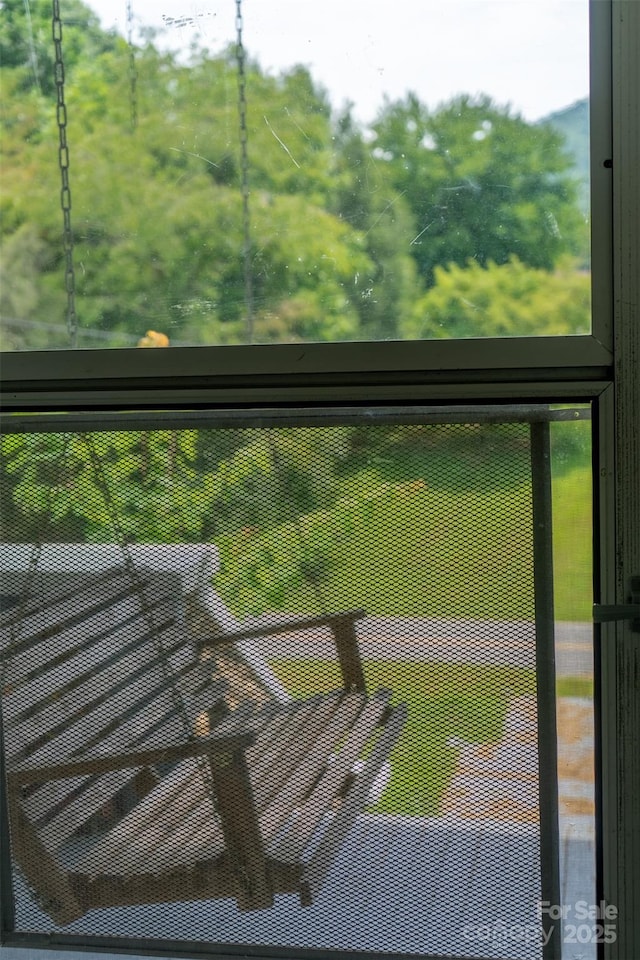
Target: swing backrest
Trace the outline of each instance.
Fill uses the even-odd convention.
[[[25,597],[3,580],[4,611],[0,614],[0,643],[4,659],[2,708],[7,769],[26,760],[43,765],[100,753],[111,753],[159,742],[184,742],[199,724],[227,712],[223,698],[224,685],[214,682],[211,666],[197,656],[183,612],[181,578],[176,574],[140,570],[134,580],[120,567],[96,575],[35,574]],[[23,807],[28,820],[38,824],[38,834],[51,854],[79,831],[104,828],[156,783],[154,770],[139,769],[47,782],[24,798]]]

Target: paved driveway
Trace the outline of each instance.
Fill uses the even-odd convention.
[[[368,658],[413,661],[462,662],[484,664],[506,664],[535,670],[535,626],[529,621],[474,620],[442,620],[425,618],[367,617],[357,623],[357,631],[363,655]],[[592,626],[588,623],[557,622],[555,631],[556,643],[556,667],[558,675],[591,676],[593,669]],[[255,648],[265,655],[279,657],[334,656],[334,645],[326,628],[257,642]]]

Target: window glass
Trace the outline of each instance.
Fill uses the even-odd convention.
[[[588,0],[450,0],[400,0],[391,7],[354,0],[311,6],[284,0],[260,4],[215,0],[194,4],[134,0],[117,11],[109,0],[59,0],[60,20],[52,40],[50,4],[4,0],[2,6],[3,158],[1,321],[4,350],[106,347],[565,335],[590,333],[588,133]]]

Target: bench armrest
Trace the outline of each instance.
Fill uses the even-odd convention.
[[[251,626],[231,631],[226,631],[216,635],[204,638],[198,637],[196,643],[202,648],[207,648],[238,641],[264,638],[292,632],[308,630],[323,626],[332,627],[334,622],[342,620],[354,621],[363,618],[366,614],[362,608],[348,611],[318,615],[311,617],[299,617],[278,621],[272,620],[255,623]]]
[[[249,627],[198,640],[198,646],[202,649],[209,649],[218,645],[247,640],[265,638],[295,632],[301,632],[324,626],[329,626],[335,641],[345,690],[366,692],[366,684],[355,629],[355,622],[366,615],[364,608],[346,611],[280,621],[273,621],[255,624]]]
[[[104,773],[112,771],[186,759],[213,754],[233,754],[239,751],[243,751],[255,741],[255,733],[250,730],[227,734],[213,733],[191,741],[146,747],[110,754],[99,754],[74,760],[31,765],[27,762],[7,772],[7,780],[9,788],[18,788],[23,785],[30,785],[78,776]]]

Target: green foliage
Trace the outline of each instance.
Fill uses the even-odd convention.
[[[563,251],[584,252],[584,217],[576,210],[574,187],[561,137],[548,126],[531,125],[485,98],[460,97],[430,113],[414,96],[384,106],[372,131],[362,129],[348,110],[334,117],[327,96],[304,66],[274,76],[247,62],[247,124],[249,157],[250,265],[254,295],[254,340],[264,343],[492,334],[490,307],[432,322],[424,319],[424,287],[444,285],[442,270],[453,264],[472,274],[474,287],[484,286],[477,265],[496,277],[494,265],[515,264],[514,256],[535,270],[557,270]],[[150,34],[135,48],[139,127],[130,126],[129,49],[121,37],[101,29],[96,16],[79,0],[62,4],[65,77],[80,346],[129,346],[151,329],[165,332],[174,344],[227,344],[244,342],[247,337],[243,218],[235,52],[232,47],[217,57],[195,48],[188,63],[156,48]],[[45,0],[2,0],[0,25],[3,193],[0,199],[3,339],[5,350],[66,346],[64,272],[50,4]],[[529,294],[515,283],[519,320],[496,322],[510,290],[498,284],[495,329],[520,334],[586,329],[559,283],[551,280],[547,298],[537,297],[524,312],[519,310]],[[573,290],[570,267],[560,269]]]
[[[255,544],[259,534],[278,539],[284,535],[280,524],[296,523],[301,515],[333,503],[339,492],[336,476],[337,466],[347,454],[346,428],[333,428],[293,428],[289,429],[232,431],[217,430],[203,431],[198,435],[200,467],[204,480],[207,502],[205,528],[207,537],[216,538],[223,534],[230,537],[231,553],[235,552],[236,538],[243,544],[248,530]],[[280,544],[276,549],[281,554]]]
[[[62,435],[50,434],[4,435],[0,440],[4,539],[115,542],[123,535],[132,542],[214,542],[221,550],[222,568],[215,585],[238,616],[275,609],[303,612],[364,606],[370,614],[456,618],[533,619],[528,445],[526,430],[515,425],[421,427],[394,425],[378,429],[373,438],[352,427],[225,430],[161,430]],[[591,547],[588,423],[554,424],[554,541],[558,619],[589,619]]]
[[[274,509],[268,526],[257,523],[215,539],[222,549],[223,569],[215,584],[238,616],[282,608],[294,612],[361,607],[379,615],[426,616],[449,618],[533,619],[533,585],[531,572],[530,465],[527,430],[514,425],[417,427],[403,425],[375,430],[369,438],[353,427],[346,436],[348,453],[336,462],[338,496],[296,518],[303,501],[281,523]],[[553,424],[553,477],[556,614],[560,620],[588,620],[591,600],[591,556],[589,423]],[[286,479],[279,491],[280,502],[290,494]],[[250,503],[258,493],[258,488],[246,492]]]
[[[406,197],[414,217],[415,232],[409,244],[425,282],[431,286],[436,268],[452,263],[462,266],[474,261],[485,268],[489,263],[504,264],[514,255],[531,267],[551,270],[561,254],[576,250],[583,221],[575,206],[576,188],[568,171],[570,161],[563,151],[562,138],[549,126],[532,126],[506,108],[499,107],[486,97],[461,96],[431,112],[411,93],[403,100],[385,104],[374,126],[373,154],[387,169],[392,186]]]
[[[138,53],[139,126],[135,134],[130,130],[126,49],[108,49],[74,67],[67,85],[77,293],[82,328],[109,332],[113,346],[134,342],[149,328],[165,331],[173,342],[238,343],[246,336],[235,65],[227,55],[211,61],[202,56],[185,68],[149,45]],[[256,316],[255,339],[270,342],[297,339],[339,340],[357,337],[359,316],[348,295],[354,277],[372,270],[361,236],[326,209],[331,185],[331,127],[328,107],[306,71],[298,69],[280,78],[268,77],[252,66],[247,80],[253,85],[250,109],[253,277]],[[54,113],[37,112],[28,120],[11,99],[4,120],[9,134],[6,150],[11,156],[2,204],[6,273],[12,278],[16,231],[30,223],[45,247],[31,278],[36,291],[30,311],[44,313],[51,302],[62,315],[65,297],[59,295],[61,265],[59,175],[50,142],[58,139]],[[23,289],[10,290],[11,303],[25,301]],[[28,327],[17,345],[36,345]],[[24,169],[24,134],[31,140]],[[17,315],[28,320],[25,306]]]
[[[41,304],[41,290],[38,283],[39,275],[46,266],[47,248],[45,243],[38,233],[34,225],[25,223],[6,239],[2,246],[0,258],[0,315],[5,320],[0,333],[0,348],[4,350],[20,349],[23,343],[22,333],[26,321],[36,320]],[[46,341],[41,345],[48,346]]]
[[[52,5],[50,0],[3,0],[0,4],[0,65],[16,72],[20,87],[24,90],[34,87],[46,96],[53,97],[55,93],[54,64],[54,47],[52,41]],[[121,46],[123,42],[113,33],[102,30],[97,15],[80,0],[65,0],[61,3],[62,35],[65,57],[65,74],[70,75],[78,63],[83,61],[89,63],[104,51]]]
[[[476,744],[496,742],[501,736],[511,696],[535,695],[535,673],[511,667],[444,663],[410,663],[367,661],[365,671],[370,689],[384,688],[393,690],[394,702],[404,702],[408,708],[408,717],[401,736],[391,756],[391,779],[376,809],[382,812],[414,816],[437,816],[441,814],[442,799],[457,765],[458,755],[450,740],[455,737]],[[293,696],[306,697],[338,687],[341,681],[334,661],[302,659],[275,659],[271,664],[277,675]]]
[[[152,433],[122,432],[84,435],[31,434],[3,436],[0,441],[6,480],[12,492],[12,499],[24,520],[23,530],[15,529],[16,539],[26,539],[32,518],[38,525],[38,535],[40,540],[55,539],[56,531],[73,530],[74,538],[92,542],[117,542],[121,534],[132,542],[194,542],[200,539],[201,514],[194,504],[202,483],[193,468],[196,453],[194,431],[156,431]]]
[[[67,520],[91,542],[117,540],[116,524],[120,523],[128,539],[145,542],[194,542],[215,537],[268,530],[296,519],[299,515],[333,502],[337,496],[336,465],[346,454],[346,428],[295,428],[276,430],[183,430],[123,431],[87,434],[6,434],[0,438],[4,492],[8,492],[17,516],[21,514],[27,527],[29,518],[37,516],[48,530],[51,521]]]
[[[562,264],[552,273],[528,267],[514,257],[500,266],[490,261],[484,269],[474,260],[461,267],[451,263],[447,268],[436,267],[433,287],[415,303],[413,312],[403,331],[405,337],[440,338],[533,336],[542,332],[549,335],[586,334],[590,328],[590,276],[575,270],[571,263]]]
[[[414,300],[420,295],[421,287],[407,241],[413,230],[411,211],[403,195],[394,189],[384,168],[373,156],[370,145],[348,110],[337,119],[336,132],[335,182],[333,208],[338,215],[361,233],[370,261],[366,270],[357,273],[349,286],[349,297],[360,317],[360,336],[365,339],[396,339],[401,336],[400,321],[409,314]]]

